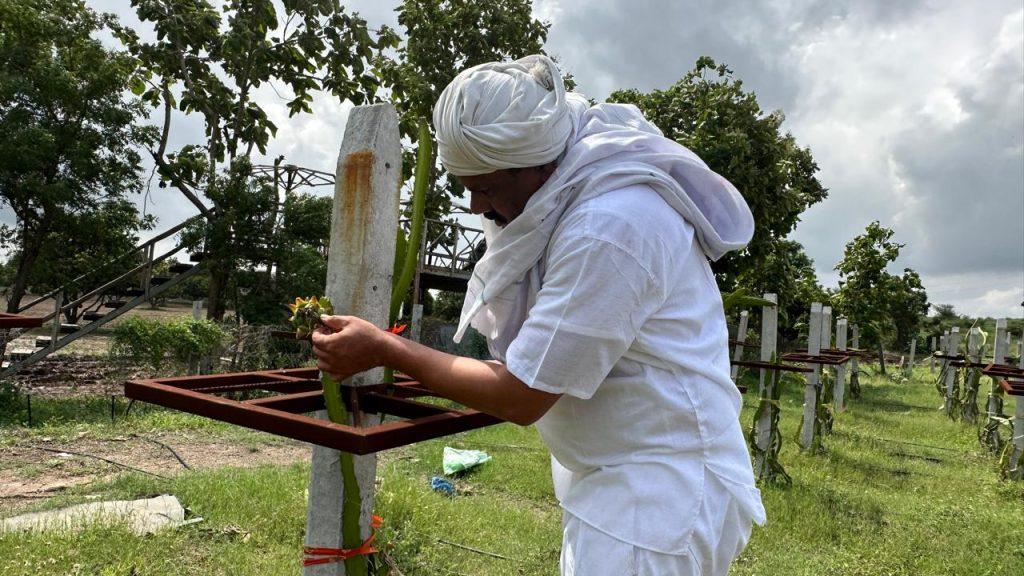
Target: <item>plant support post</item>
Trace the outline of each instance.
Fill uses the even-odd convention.
[[[804,397],[803,418],[800,439],[801,448],[806,451],[814,449],[818,392],[817,391],[821,369],[821,364],[814,364],[814,371],[806,374],[806,383]],[[814,356],[819,355],[821,346],[822,305],[819,301],[811,304],[809,323],[808,346],[808,354]]]
[[[758,451],[754,467],[756,477],[761,478],[765,476],[767,463],[765,458],[770,448],[772,433],[773,411],[778,411],[780,407],[772,405],[767,407],[761,414],[756,428],[757,434],[755,441]],[[777,323],[778,311],[777,306],[763,306],[762,311],[760,353],[760,361],[765,362],[776,362]],[[759,371],[759,398],[773,399],[775,379],[773,373],[761,367]],[[765,300],[777,302],[777,294],[767,293],[763,295]]]
[[[744,344],[746,337],[749,315],[748,311],[745,310],[740,313],[740,317],[736,337],[736,343],[734,353],[733,360],[739,361],[743,359],[743,354]],[[737,382],[740,367],[734,364],[731,368],[731,377],[734,382]]]
[[[956,404],[955,391],[957,371],[948,359],[946,361],[945,401],[943,406],[945,413],[949,416],[953,416]],[[946,350],[947,355],[951,356],[955,356],[959,348],[960,338],[959,327],[953,327],[950,332],[947,339]]]
[[[353,107],[347,122],[338,162],[327,276],[326,294],[334,304],[336,314],[358,316],[383,328],[388,322],[399,206],[399,189],[402,165],[397,113],[391,104]],[[370,535],[377,461],[375,455],[357,456],[318,446],[313,449],[305,543],[309,547],[356,548]],[[345,561],[303,567],[303,576],[362,576],[367,574],[367,556],[361,555]],[[384,379],[383,368],[355,375],[341,384],[341,388],[379,383]],[[358,510],[353,510],[352,502],[359,502]],[[359,526],[353,539],[352,526]],[[320,411],[317,416],[324,418],[326,412]]]
[[[846,364],[839,364],[836,368],[836,374],[833,397],[834,405],[834,409],[837,414],[844,409],[844,404],[845,386],[846,374],[848,369]],[[836,348],[841,351],[847,351],[848,325],[848,321],[845,317],[837,319],[836,342]]]

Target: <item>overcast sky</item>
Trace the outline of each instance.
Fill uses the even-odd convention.
[[[845,1],[788,0],[777,2],[702,0],[539,0],[534,3],[537,16],[552,23],[546,48],[578,82],[579,90],[600,101],[619,88],[664,89],[682,77],[702,54],[728,64],[766,110],[781,109],[787,118],[784,128],[811,149],[830,197],[808,211],[792,237],[806,247],[825,286],[835,286],[834,268],[846,243],[874,219],[896,230],[896,240],[907,245],[893,271],[909,266],[920,272],[932,303],[951,303],[964,314],[1021,317],[1024,283],[1024,8],[1019,0],[988,0],[984,2],[855,0]],[[258,97],[280,129],[267,157],[284,154],[288,162],[332,172],[349,105],[318,97],[311,115],[288,119],[284,101],[267,86]],[[161,219],[160,230],[195,212],[178,193],[154,187],[144,206]],[[343,3],[362,14],[373,27],[385,23],[397,28],[393,1],[363,0]],[[198,141],[202,124],[184,119],[172,131],[171,146]],[[117,13],[127,23],[138,23],[124,0],[86,0],[92,8]]]

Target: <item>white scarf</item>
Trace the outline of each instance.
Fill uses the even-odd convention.
[[[510,64],[486,64],[463,72],[446,88],[434,112],[441,162],[456,175],[486,174],[503,168],[538,166],[560,157],[556,170],[528,202],[523,211],[503,228],[486,225],[487,251],[476,264],[469,282],[460,322],[453,340],[459,342],[470,324],[490,338],[507,327],[508,306],[490,306],[495,300],[522,301],[517,291],[531,289],[532,283],[522,281],[541,259],[559,219],[572,207],[610,191],[637,184],[648,185],[694,227],[697,240],[708,258],[716,261],[728,251],[742,249],[753,235],[753,218],[742,196],[727,180],[710,170],[692,151],[667,138],[632,105],[602,104],[587,109],[582,95],[564,92],[564,84],[548,57],[533,56]],[[519,118],[504,113],[500,107],[519,110]],[[508,80],[499,76],[511,69]],[[564,132],[564,139],[551,140]]]

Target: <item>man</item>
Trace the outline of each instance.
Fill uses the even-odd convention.
[[[456,340],[472,325],[486,336],[495,360],[486,362],[444,354],[390,334],[356,317],[330,317],[313,339],[321,370],[340,378],[383,364],[406,372],[440,395],[521,425],[535,424],[552,453],[556,495],[564,508],[561,574],[588,576],[724,574],[749,538],[752,523],[765,520],[738,419],[741,397],[729,377],[727,333],[720,295],[708,262],[746,245],[754,229],[751,215],[739,192],[686,148],[665,138],[632,106],[603,104],[591,107],[583,96],[567,92],[553,62],[545,56],[532,56],[510,63],[489,63],[464,71],[444,90],[433,112],[440,161],[471,193],[471,211],[484,216],[488,247],[471,277]]]

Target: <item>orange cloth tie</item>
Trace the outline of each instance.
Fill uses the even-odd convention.
[[[352,549],[313,547],[304,546],[303,550],[304,554],[311,557],[304,558],[303,562],[303,566],[308,566],[324,564],[336,562],[342,562],[353,557],[361,555],[367,555],[379,552],[373,545],[376,535],[376,530],[380,528],[383,522],[381,518],[377,516],[372,516],[371,527],[374,531],[359,548]]]

